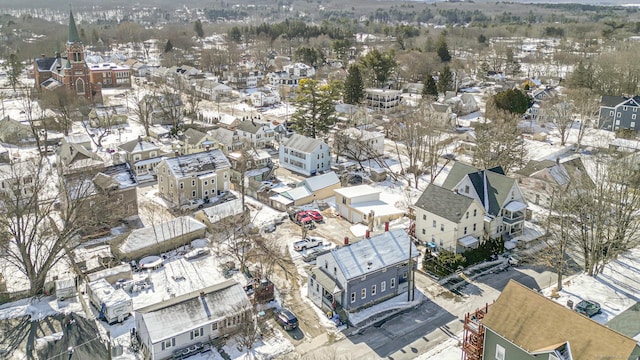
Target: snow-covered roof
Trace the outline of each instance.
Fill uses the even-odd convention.
[[[188,177],[198,174],[199,175],[204,173],[213,172],[222,169],[226,169],[230,168],[230,164],[228,160],[221,150],[217,149],[203,152],[166,159],[163,160],[167,165],[169,169],[177,179]]]
[[[206,226],[193,218],[188,216],[184,216],[147,227],[133,230],[126,240],[121,244],[119,248],[122,253],[129,253],[141,250],[146,248],[172,239],[176,237],[203,230]]]
[[[281,193],[281,195],[294,201],[299,200],[312,195],[312,192],[307,189],[307,188],[303,186],[301,187],[297,187],[286,191]]]
[[[113,305],[128,301],[131,302],[131,298],[124,290],[120,289],[116,289],[104,279],[100,279],[95,281],[88,284],[88,286],[101,304],[105,304],[106,306]]]
[[[351,207],[365,214],[369,214],[373,211],[376,217],[395,215],[404,213],[404,210],[399,209],[392,205],[380,200],[370,201],[351,204]]]
[[[374,131],[369,131],[361,129],[353,128],[349,128],[342,131],[342,134],[354,140],[364,141],[379,138],[383,138],[384,134],[380,132]]]
[[[141,316],[148,332],[151,343],[156,343],[165,339],[170,338],[218,320],[222,320],[226,317],[247,308],[250,304],[247,296],[242,286],[233,280],[226,281],[200,290],[194,291],[154,305],[138,309],[136,316]]]
[[[336,184],[340,184],[340,180],[338,176],[332,171],[324,174],[318,175],[304,179],[301,183],[302,186],[305,186],[312,192],[326,188]]]
[[[373,194],[377,194],[381,193],[381,190],[376,189],[368,185],[357,185],[359,186],[346,187],[334,190],[336,193],[345,197],[351,198],[360,196]]]
[[[284,145],[288,148],[294,149],[304,153],[312,153],[319,147],[324,145],[328,150],[328,145],[321,141],[322,140],[310,138],[300,134],[294,134],[287,140]]]
[[[88,282],[92,282],[111,277],[120,274],[131,273],[131,268],[129,264],[122,264],[114,267],[101,270],[87,275]]]
[[[333,256],[344,275],[346,279],[352,279],[361,276],[408,261],[409,257],[409,247],[411,246],[412,257],[417,257],[419,253],[417,249],[404,229],[395,229],[352,244],[335,249],[325,256]]]
[[[235,199],[207,208],[202,211],[207,217],[211,223],[216,223],[226,218],[238,215],[243,212],[242,201],[241,199]]]
[[[159,149],[159,147],[151,142],[145,141],[141,139],[135,139],[120,145],[117,147],[132,154],[142,152]]]

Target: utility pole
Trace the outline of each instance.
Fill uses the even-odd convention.
[[[412,243],[413,239],[410,235],[408,236],[409,242],[409,250],[408,273],[408,284],[407,301],[410,302],[414,300],[415,284],[414,268],[413,264],[412,255]]]

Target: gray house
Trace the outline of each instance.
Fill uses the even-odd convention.
[[[615,131],[620,130],[632,130],[637,132],[640,124],[637,120],[637,117],[640,112],[640,96],[635,96],[631,98],[622,96],[602,96],[599,114],[599,128]]]
[[[341,307],[348,312],[354,312],[393,297],[407,290],[409,251],[415,262],[419,254],[407,233],[402,229],[396,229],[346,246],[335,249],[317,258],[315,267],[311,269],[308,279],[308,297],[317,306],[324,310],[334,309]]]
[[[543,359],[548,360],[571,359],[622,359],[637,360],[640,355],[640,348],[635,340],[598,323],[576,312],[553,300],[547,298],[516,282],[511,280],[494,303],[465,317],[463,341],[463,350],[466,354],[465,358],[475,358],[503,360],[528,360]]]

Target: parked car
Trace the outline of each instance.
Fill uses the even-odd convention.
[[[311,238],[306,238],[299,241],[294,242],[293,246],[295,251],[302,251],[323,245],[323,241],[319,239]]]
[[[316,248],[311,250],[302,256],[304,262],[310,262],[316,260],[318,256],[325,254],[331,251],[328,249]]]
[[[210,249],[208,248],[197,248],[195,249],[190,251],[184,255],[185,259],[190,260],[191,260],[206,256],[210,254]]]
[[[204,201],[201,199],[192,199],[194,200],[190,200],[187,204],[182,205],[180,208],[182,210],[189,210],[202,209],[204,205]]]
[[[581,314],[589,317],[593,317],[594,315],[602,313],[600,304],[594,301],[588,300],[583,300],[578,303],[575,307],[575,311]]]
[[[298,320],[296,316],[290,311],[285,309],[278,311],[277,318],[277,320],[278,324],[282,326],[284,330],[292,330],[297,328],[298,326]]]
[[[276,225],[274,224],[270,224],[263,226],[262,231],[266,233],[271,233],[276,231]]]
[[[307,210],[306,212],[307,216],[311,217],[313,220],[314,221],[319,223],[324,221],[323,215],[318,211],[314,210]]]

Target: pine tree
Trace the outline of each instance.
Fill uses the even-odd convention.
[[[329,129],[336,121],[335,114],[335,107],[334,103],[338,96],[338,90],[339,86],[334,82],[325,85],[321,84],[316,80],[310,79],[302,79],[299,83],[295,103],[299,109],[292,116],[293,123],[292,128],[301,134],[313,138],[317,138],[327,133]]]
[[[15,53],[12,53],[9,58],[7,69],[8,80],[9,84],[15,92],[17,86],[20,81],[20,77],[24,68],[23,64]]]
[[[168,53],[168,52],[172,51],[173,47],[172,41],[168,40],[167,41],[164,48],[164,53]]]
[[[194,24],[194,31],[196,32],[196,36],[199,38],[203,38],[204,36],[204,32],[202,24],[200,20],[198,18]]]
[[[444,65],[443,69],[440,73],[437,85],[437,89],[439,93],[444,93],[453,89],[453,74],[450,69],[448,65]]]
[[[436,51],[439,57],[443,62],[447,62],[451,60],[451,56],[449,52],[448,47],[446,40],[446,35],[444,32],[439,35],[438,40],[436,46]]]
[[[424,81],[423,82],[422,94],[422,98],[426,98],[431,97],[435,99],[437,99],[438,95],[438,90],[437,85],[432,75],[427,75]]]
[[[360,103],[364,97],[364,85],[360,70],[360,68],[355,64],[353,64],[349,67],[347,76],[344,83],[344,90],[343,99],[344,103],[349,104],[355,105]]]

